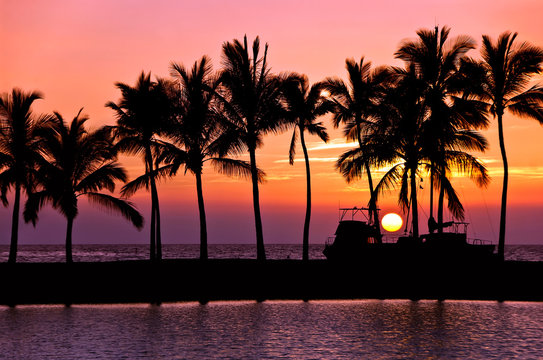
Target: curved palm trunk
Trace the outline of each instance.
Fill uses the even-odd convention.
[[[19,222],[20,202],[20,196],[21,191],[20,184],[17,182],[15,186],[15,195],[13,212],[12,221],[12,229],[11,236],[10,249],[8,261],[10,263],[16,263],[18,240],[18,226]]]
[[[259,200],[258,177],[256,162],[256,156],[254,147],[249,149],[250,158],[251,176],[252,180],[253,202],[254,211],[255,219],[256,237],[257,247],[257,260],[264,261],[266,260],[265,248],[264,247],[263,234]]]
[[[417,193],[416,175],[416,171],[413,169],[411,169],[410,185],[411,189],[411,201],[413,233],[413,237],[417,238],[419,237],[418,218],[418,206],[416,193]]]
[[[208,258],[207,230],[205,209],[203,195],[201,172],[196,172],[195,177],[196,175],[196,183],[198,203],[199,212],[200,228],[200,260],[207,260]]]
[[[379,222],[379,218],[377,210],[377,204],[376,195],[374,190],[372,177],[370,168],[368,163],[366,161],[364,164],[367,175],[369,189],[370,193],[369,215],[371,219],[373,213],[374,223],[378,232],[378,240],[377,238],[378,243],[381,243],[381,236]],[[360,124],[357,120],[357,138],[359,147],[362,147],[362,141],[360,131]]]
[[[378,243],[381,243],[381,232],[380,228],[379,217],[377,209],[377,205],[376,194],[373,185],[372,177],[370,168],[368,163],[365,163],[365,165],[370,193],[370,211],[373,215],[374,221],[375,226],[378,233],[378,238],[376,239]]]
[[[66,241],[65,247],[66,257],[66,261],[67,263],[71,263],[73,262],[72,253],[72,234],[74,217],[68,217],[67,220]]]
[[[504,260],[505,233],[506,229],[506,218],[507,200],[508,178],[508,164],[505,147],[503,129],[503,112],[498,112],[498,120],[499,136],[499,140],[504,172],[503,177],[503,182],[501,203],[500,222],[499,236],[498,247],[498,257],[502,260]]]
[[[307,195],[306,204],[306,211],[304,224],[303,239],[303,261],[309,261],[309,232],[311,212],[311,186],[310,169],[308,153],[305,143],[304,136],[304,130],[300,127],[300,140],[304,155],[306,172],[306,197]]]
[[[154,177],[151,177],[151,213],[150,236],[150,260],[154,261],[156,257],[156,250],[155,248],[156,242],[155,238],[156,234],[156,227],[155,229],[156,218],[155,220],[156,214],[155,209],[156,207],[154,194],[153,190]],[[146,169],[150,175],[153,170],[152,158],[150,148],[146,147]]]

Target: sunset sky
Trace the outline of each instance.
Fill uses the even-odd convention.
[[[46,98],[36,103],[35,112],[58,111],[68,120],[83,106],[92,127],[115,123],[113,112],[103,106],[108,101],[118,101],[120,94],[113,84],[118,81],[133,85],[141,70],[168,77],[170,61],[180,62],[188,66],[205,54],[212,58],[215,70],[220,68],[221,47],[224,42],[247,35],[251,41],[256,35],[269,44],[269,62],[273,72],[294,71],[306,74],[313,83],[332,75],[345,78],[345,59],[364,57],[375,65],[402,65],[393,55],[402,39],[415,37],[416,29],[447,25],[452,28],[451,36],[470,35],[480,44],[483,33],[495,38],[505,30],[519,32],[519,39],[543,47],[542,2],[538,0],[427,1],[240,1],[212,0],[186,1],[62,1],[0,0],[0,92],[10,91],[14,87],[42,92]],[[543,128],[536,121],[505,115],[505,138],[510,167],[507,244],[543,244],[541,225],[543,218]],[[267,174],[267,182],[261,185],[261,204],[265,243],[301,243],[305,203],[305,172],[302,161],[288,165],[289,132],[278,136],[267,136],[257,154],[257,163]],[[336,230],[338,207],[363,206],[368,201],[367,182],[347,184],[333,166],[337,156],[350,147],[341,136],[341,130],[333,130],[328,117],[323,117],[333,139],[327,145],[314,138],[308,139],[313,179],[313,212],[310,243],[321,243]],[[225,177],[205,168],[204,187],[210,243],[253,243],[255,236],[250,181]],[[466,221],[472,223],[468,236],[491,240],[497,244],[502,169],[495,123],[484,131],[491,149],[479,157],[487,164],[493,183],[486,189],[480,189],[467,179],[457,178],[454,183],[466,209]],[[163,242],[168,243],[196,243],[200,240],[194,176],[181,174],[176,178],[161,183],[159,190],[163,220]],[[74,243],[147,243],[149,236],[148,227],[139,232],[122,219],[91,209],[83,199],[74,226]],[[36,228],[20,224],[20,243],[63,243],[65,231],[65,219],[47,207]],[[9,244],[11,207],[0,209],[0,244]],[[426,180],[420,193],[421,226],[425,231],[428,211],[428,185]],[[143,172],[142,159],[121,157],[132,179]],[[142,191],[132,198],[148,221],[151,195]],[[395,192],[381,200],[382,215],[391,211],[400,213]],[[468,54],[478,58],[479,48]]]

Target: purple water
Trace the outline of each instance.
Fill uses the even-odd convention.
[[[0,307],[0,358],[13,359],[274,359],[282,358],[297,359],[541,359],[543,352],[543,303],[453,301],[363,300],[359,301],[320,301],[212,302],[206,305],[194,303],[166,304],[159,307],[146,305],[78,305],[67,308],[59,306],[22,306],[14,308]]]

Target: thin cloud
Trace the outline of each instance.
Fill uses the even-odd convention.
[[[324,150],[337,149],[348,148],[352,148],[357,146],[357,142],[347,142],[347,143],[339,141],[332,141],[326,144],[320,144],[309,148],[308,150],[311,151]]]
[[[318,158],[310,158],[310,162],[336,162],[338,158],[334,157],[324,158],[320,158],[316,157]],[[280,160],[275,160],[274,163],[289,163],[289,160],[287,159],[284,159]],[[306,161],[302,158],[298,158],[293,160],[295,161],[293,162],[302,162]]]

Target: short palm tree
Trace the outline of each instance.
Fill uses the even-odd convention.
[[[500,224],[498,250],[499,257],[503,260],[504,256],[508,179],[508,162],[506,154],[503,129],[503,116],[506,109],[515,115],[534,119],[543,125],[543,88],[540,84],[529,87],[533,75],[541,72],[543,68],[543,49],[525,42],[516,44],[517,33],[503,32],[495,42],[487,35],[483,36],[483,42],[481,52],[483,60],[482,65],[484,73],[484,84],[481,96],[490,106],[490,112],[498,121],[499,141],[504,170],[501,203]]]
[[[223,91],[219,95],[221,106],[229,121],[232,132],[237,133],[238,144],[239,148],[245,148],[249,153],[252,185],[257,247],[257,260],[266,260],[260,208],[258,184],[261,178],[259,174],[256,162],[256,151],[263,143],[263,136],[269,133],[276,133],[288,127],[287,114],[282,102],[282,94],[281,90],[283,82],[280,77],[272,75],[268,66],[267,57],[268,45],[265,46],[264,53],[260,58],[260,41],[258,37],[253,41],[251,52],[245,35],[243,43],[237,40],[223,44],[223,69],[220,76]]]
[[[7,205],[6,193],[12,186],[15,193],[13,209],[10,249],[8,262],[15,263],[17,255],[18,232],[21,192],[25,192],[28,196],[34,189],[34,180],[36,173],[36,165],[43,156],[43,144],[41,138],[42,132],[49,126],[50,116],[46,115],[34,115],[31,108],[34,101],[43,98],[39,92],[25,92],[19,89],[13,89],[11,93],[1,95],[0,100],[0,186],[2,192],[2,202]]]
[[[61,115],[56,112],[53,121],[53,126],[48,133],[44,135],[44,148],[48,155],[39,165],[39,173],[38,180],[41,186],[40,190],[30,194],[25,206],[24,215],[25,221],[30,221],[35,225],[38,218],[38,212],[44,204],[49,203],[67,218],[66,245],[66,263],[72,263],[72,232],[74,220],[78,214],[78,199],[85,196],[90,203],[100,206],[108,211],[115,212],[123,216],[139,229],[143,224],[143,218],[130,202],[108,194],[101,193],[100,190],[106,189],[113,193],[115,186],[115,181],[126,181],[126,175],[123,169],[115,160],[115,151],[108,131],[101,129],[94,131],[87,131],[84,125],[88,118],[82,115],[80,111],[70,124],[65,123]]]
[[[168,137],[175,141],[179,146],[168,146],[162,154],[162,160],[169,165],[162,167],[166,170],[169,166],[172,175],[183,164],[188,171],[195,175],[200,223],[200,260],[206,260],[208,256],[206,217],[202,183],[202,175],[205,163],[209,161],[217,171],[230,175],[250,176],[250,164],[244,161],[223,157],[235,149],[236,143],[231,135],[235,133],[224,127],[229,124],[224,122],[222,114],[218,111],[216,94],[219,83],[218,79],[213,73],[209,57],[203,56],[189,71],[182,64],[172,63],[171,72],[177,83],[178,87],[176,110],[176,118],[168,132]]]
[[[145,174],[135,182],[151,189],[150,255],[150,260],[158,260],[162,259],[159,201],[156,180],[158,175],[156,159],[157,148],[161,147],[161,142],[156,139],[164,130],[169,122],[171,106],[167,83],[161,80],[152,81],[150,73],[146,74],[142,71],[134,87],[121,83],[116,83],[116,87],[121,91],[121,98],[118,103],[109,102],[105,105],[114,110],[117,118],[117,125],[110,128],[118,141],[116,145],[119,151],[134,155],[142,155],[145,166]]]
[[[322,84],[315,84],[310,88],[307,76],[293,75],[286,85],[284,93],[288,109],[295,122],[289,153],[289,161],[291,165],[294,163],[296,145],[299,133],[300,142],[304,155],[306,175],[306,210],[303,234],[303,254],[302,259],[306,262],[309,258],[309,231],[311,212],[311,183],[309,157],[305,141],[305,132],[317,136],[326,143],[330,139],[322,122],[316,122],[317,117],[321,116],[329,112],[333,109],[333,103],[328,99],[322,96]]]
[[[346,59],[346,67],[348,74],[348,84],[338,78],[328,78],[323,83],[323,87],[329,92],[336,104],[333,120],[334,126],[337,127],[342,123],[346,124],[346,134],[352,140],[357,141],[360,147],[362,147],[363,137],[371,127],[372,122],[372,118],[385,90],[390,84],[392,78],[390,70],[385,67],[371,68],[371,62],[366,62],[363,56],[358,64],[352,59]],[[364,164],[362,169],[366,172],[370,194],[370,200],[369,205],[375,224],[379,224],[376,199],[374,195],[374,188],[372,176],[369,164]]]

